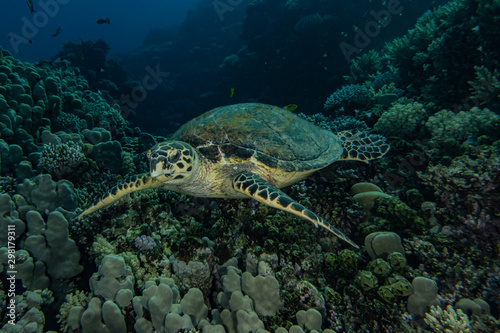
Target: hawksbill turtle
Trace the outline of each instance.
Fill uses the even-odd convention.
[[[129,193],[149,188],[163,188],[198,197],[231,198],[241,199],[252,198],[263,204],[292,213],[328,230],[341,239],[356,247],[359,247],[343,233],[319,216],[285,194],[279,189],[302,180],[317,170],[324,168],[338,160],[350,160],[367,161],[382,157],[390,148],[381,135],[370,135],[364,132],[346,131],[335,133],[319,127],[280,107],[257,103],[246,103],[219,107],[207,112],[188,122],[175,132],[169,140],[156,144],[147,154],[150,165],[150,174],[141,176],[137,175],[112,188],[77,217],[80,218],[108,206]]]

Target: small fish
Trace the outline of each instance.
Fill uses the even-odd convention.
[[[235,88],[236,87],[231,87],[230,90],[229,97],[232,98],[234,96]]]
[[[9,35],[7,36],[9,40],[13,40],[14,37],[11,35]],[[28,39],[30,40],[27,40],[29,44],[33,44],[33,40],[32,39]]]
[[[110,18],[105,18],[107,19],[100,19],[96,21],[99,24],[110,24]]]
[[[52,37],[56,37],[60,32],[61,30],[61,26],[59,26],[56,31],[52,36]]]
[[[34,13],[35,11],[33,5],[33,1],[31,0],[26,0],[26,1],[31,13]]]
[[[295,104],[290,104],[283,107],[283,108],[292,112],[293,112],[299,107]]]

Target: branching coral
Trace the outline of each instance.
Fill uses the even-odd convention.
[[[335,110],[342,109],[345,111],[352,111],[356,108],[365,107],[371,104],[372,102],[373,95],[367,87],[363,85],[355,84],[344,86],[330,95],[324,105],[325,110]]]
[[[498,48],[492,46],[498,44],[499,37],[497,31],[492,27],[497,25],[495,17],[499,10],[498,1],[484,1],[490,3],[490,9],[479,12],[478,7],[483,7],[482,1],[466,0],[453,0],[444,5],[426,12],[417,22],[414,29],[409,30],[407,34],[386,44],[381,52],[382,60],[389,60],[401,76],[403,86],[408,86],[412,95],[433,104],[451,105],[460,100],[470,98],[467,81],[474,80],[474,66],[485,66],[495,69],[498,65]],[[487,33],[489,25],[493,33]],[[466,42],[468,47],[463,47]]]
[[[427,323],[434,332],[455,333],[461,333],[470,332],[470,326],[468,317],[460,309],[456,310],[450,305],[448,305],[447,309],[443,311],[439,306],[432,306],[430,313],[426,314],[425,322]]]
[[[472,99],[476,101],[480,104],[485,104],[489,102],[495,98],[500,98],[500,81],[498,77],[498,72],[496,68],[492,74],[485,66],[474,66],[476,79],[468,82],[471,86],[470,90],[472,94]]]
[[[348,82],[352,84],[358,83],[362,83],[368,79],[372,75],[374,76],[379,74],[382,71],[383,67],[380,54],[374,50],[369,50],[369,51],[351,62],[350,67],[350,75],[344,77]]]
[[[82,147],[79,145],[70,141],[70,142],[57,145],[51,143],[44,145],[40,158],[40,165],[50,173],[54,175],[59,179],[63,178],[64,176],[75,172],[77,167],[81,164],[85,157],[82,151]]]

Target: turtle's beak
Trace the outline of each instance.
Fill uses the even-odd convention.
[[[174,182],[177,184],[183,183],[191,174],[193,167],[194,156],[187,144],[183,144],[175,142],[166,142],[153,147],[148,153],[148,157],[150,164],[150,173],[151,177],[161,182]]]

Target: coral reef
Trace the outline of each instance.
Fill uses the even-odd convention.
[[[374,127],[377,132],[387,136],[395,136],[408,139],[414,138],[418,136],[417,130],[421,128],[426,118],[426,111],[422,104],[415,102],[404,105],[400,104],[396,104],[391,107],[385,112],[382,115]]]
[[[428,278],[422,277],[416,277],[412,282],[412,292],[408,299],[408,311],[413,314],[421,317],[433,306],[439,306],[441,302],[439,300],[437,296],[438,287],[436,282]]]
[[[454,158],[449,165],[430,165],[425,173],[418,173],[424,184],[431,187],[439,201],[436,215],[442,221],[447,221],[454,228],[449,231],[459,235],[474,236],[470,239],[477,242],[489,241],[490,246],[494,246],[498,239],[500,224],[498,209],[500,204],[497,190],[498,184],[500,159],[497,145],[485,147],[470,147],[464,155]]]
[[[438,306],[432,306],[430,313],[426,314],[425,322],[427,323],[434,332],[469,332],[470,328],[469,319],[460,309],[456,310],[449,304],[445,311]]]
[[[185,119],[213,106],[255,100],[281,105],[296,103],[304,118],[334,132],[349,129],[374,131],[390,137],[391,150],[386,159],[369,163],[341,162],[283,190],[350,236],[361,248],[345,248],[338,239],[291,215],[251,201],[198,198],[163,190],[135,193],[99,213],[80,220],[73,217],[129,174],[147,172],[146,150],[164,139],[131,127],[120,109],[124,102],[110,97],[129,87],[118,60],[106,59],[107,46],[99,42],[70,43],[63,48],[65,60],[59,58],[46,65],[23,63],[0,48],[0,284],[7,292],[0,291],[2,331],[31,332],[172,332],[183,331],[222,332],[348,332],[499,331],[499,218],[498,49],[498,1],[454,0],[428,11],[406,35],[383,46],[385,33],[372,43],[379,51],[369,50],[350,63],[350,73],[345,73],[330,46],[342,30],[332,15],[338,12],[338,3],[325,1],[258,0],[234,9],[224,22],[215,20],[212,1],[202,1],[181,29],[184,40],[177,40],[161,28],[151,33],[140,48],[127,59],[143,72],[153,58],[163,71],[172,71],[140,106],[142,118],[152,120],[167,135]],[[222,41],[212,29],[224,34],[241,28],[245,46],[237,35]],[[8,265],[15,259],[15,298],[8,296],[12,272]],[[311,113],[331,94],[325,106],[334,117]],[[164,100],[160,113],[151,105]],[[17,303],[14,311],[7,307],[11,298]],[[207,30],[192,29],[203,22]],[[198,61],[208,57],[212,67]],[[6,324],[12,314],[16,325]],[[340,87],[343,74],[348,85]],[[188,47],[187,39],[199,44]]]
[[[39,164],[47,171],[51,174],[56,176],[58,180],[63,178],[63,176],[71,174],[75,172],[86,156],[81,152],[82,150],[81,146],[72,142],[57,145],[49,144],[45,145],[40,155]]]
[[[154,240],[151,236],[142,235],[137,237],[134,242],[135,243],[135,247],[140,251],[145,251],[153,249],[156,245],[155,241]]]
[[[352,84],[343,87],[335,92],[327,98],[326,103],[325,101],[324,109],[335,113],[335,115],[339,114],[340,115],[345,114],[350,115],[354,113],[354,110],[359,108],[366,109],[372,104],[373,95],[367,87],[363,85]]]
[[[474,106],[471,110],[455,113],[451,111],[445,110],[438,112],[429,118],[425,124],[426,128],[431,134],[433,139],[441,140],[448,139],[453,139],[461,142],[467,139],[471,136],[477,138],[478,134],[485,135],[491,135],[498,136],[494,133],[500,124],[500,116],[488,109],[484,109],[482,110]]]

